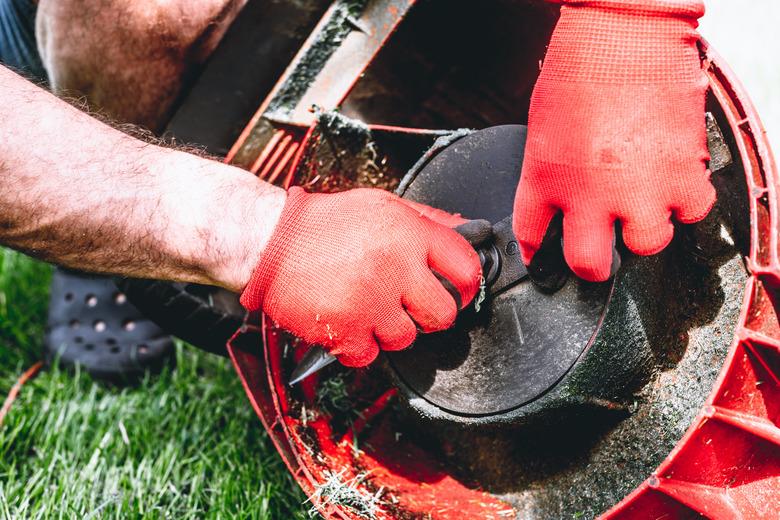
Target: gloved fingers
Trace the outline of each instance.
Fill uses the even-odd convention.
[[[417,212],[421,216],[427,218],[437,223],[450,228],[454,228],[469,221],[458,214],[453,214],[446,211],[406,199],[398,198],[398,201]]]
[[[400,311],[396,315],[376,327],[374,333],[381,350],[393,351],[405,349],[414,342],[417,334],[417,328],[414,322],[406,312]]]
[[[432,233],[428,258],[428,266],[436,273],[447,280],[454,288],[460,296],[460,308],[467,306],[475,296],[479,287],[482,274],[480,261],[477,253],[463,237],[453,231],[442,229]],[[436,287],[445,290],[441,283],[437,281]],[[454,299],[448,295],[449,300]]]
[[[355,368],[364,367],[370,364],[375,360],[379,353],[379,346],[374,335],[370,334],[365,335],[361,335],[354,337],[350,336],[342,339],[336,348],[329,350],[331,354],[337,357],[338,361],[345,366]]]
[[[689,224],[697,222],[705,218],[715,204],[717,196],[715,189],[711,182],[707,181],[698,184],[696,189],[688,190],[680,195],[678,204],[674,205],[673,209],[675,218],[680,222],[685,224]]]
[[[556,208],[549,204],[523,185],[522,180],[515,197],[513,219],[513,231],[518,243],[523,263],[528,266],[543,241],[550,222],[557,212]]]
[[[669,211],[662,209],[655,211],[647,211],[641,216],[634,215],[622,221],[622,234],[624,243],[631,252],[643,256],[656,254],[668,246],[674,235],[674,227],[671,221],[671,215]]]
[[[565,259],[572,271],[578,276],[588,281],[599,282],[609,279],[613,260],[614,222],[608,215],[590,215],[564,214],[563,229],[563,246]]]
[[[454,322],[458,312],[458,308],[454,299],[432,272],[427,271],[414,278],[412,286],[403,297],[403,305],[411,319],[416,323],[420,330],[427,333],[446,329],[450,327]]]

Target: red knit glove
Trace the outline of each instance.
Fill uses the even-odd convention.
[[[310,194],[299,188],[292,188],[276,228],[241,298],[242,304],[249,310],[261,309],[282,327],[309,343],[322,345],[347,366],[364,366],[374,360],[380,349],[396,350],[408,347],[416,337],[418,325],[424,333],[448,328],[454,321],[458,311],[455,300],[436,277],[435,272],[447,279],[459,293],[463,306],[472,300],[480,284],[481,270],[476,252],[458,233],[431,219],[443,220],[447,225],[457,225],[465,220],[426,206],[408,203],[395,195],[381,190],[359,189],[336,194]]]
[[[609,278],[612,256],[614,221],[620,221],[625,245],[636,254],[651,255],[665,248],[673,237],[672,214],[679,222],[690,223],[703,219],[716,201],[705,163],[709,158],[705,133],[704,108],[707,80],[702,70],[698,49],[697,19],[705,12],[700,0],[563,0],[559,19],[531,99],[527,143],[521,179],[516,196],[514,230],[526,265],[539,247],[551,219],[558,210],[564,213],[563,241],[566,261],[576,274],[590,281],[601,281]]]

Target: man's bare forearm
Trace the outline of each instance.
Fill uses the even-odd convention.
[[[286,197],[284,191],[261,182],[243,170],[188,154],[139,141],[88,116],[4,68],[0,69],[0,243],[37,257],[74,268],[103,273],[213,284],[237,291],[245,285],[277,221]]]

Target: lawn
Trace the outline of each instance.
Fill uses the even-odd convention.
[[[176,368],[146,379],[140,386],[120,390],[94,382],[85,373],[69,373],[55,367],[46,369],[24,386],[0,430],[0,518],[261,518],[281,519],[308,518],[304,497],[287,472],[251,408],[229,362],[179,344]],[[50,267],[10,251],[0,250],[0,402],[22,372],[39,359],[45,318]]]

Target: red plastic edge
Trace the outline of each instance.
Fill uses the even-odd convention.
[[[705,64],[712,91],[724,110],[735,137],[744,167],[750,203],[751,235],[750,255],[747,261],[750,275],[734,340],[721,373],[706,403],[682,439],[658,468],[644,483],[601,517],[608,520],[669,517],[676,518],[703,515],[709,518],[780,518],[780,331],[774,294],[780,283],[780,263],[778,259],[778,172],[763,126],[743,87],[719,55],[705,44],[707,60]]]
[[[708,517],[713,518],[780,518],[780,327],[775,309],[774,294],[780,283],[780,261],[778,257],[778,171],[762,125],[743,88],[719,56],[711,48],[706,48],[708,74],[712,91],[726,114],[744,165],[750,202],[751,246],[747,262],[751,276],[747,284],[742,310],[733,343],[715,387],[700,413],[682,439],[658,468],[644,483],[600,518],[608,519]],[[309,497],[325,476],[312,462],[304,441],[292,430],[287,409],[286,387],[281,378],[279,342],[272,337],[276,332],[264,322],[262,328],[246,329],[238,333],[255,333],[262,337],[264,345],[262,358],[229,345],[229,351],[251,403],[289,469]],[[345,519],[357,518],[353,513],[324,504],[316,504],[325,517]],[[450,511],[435,516],[441,518],[467,517],[475,511]],[[485,498],[483,518],[496,513],[498,505]],[[307,131],[288,170],[293,171],[308,137]],[[334,455],[344,450],[334,443],[326,450]],[[289,187],[289,176],[284,184]]]

